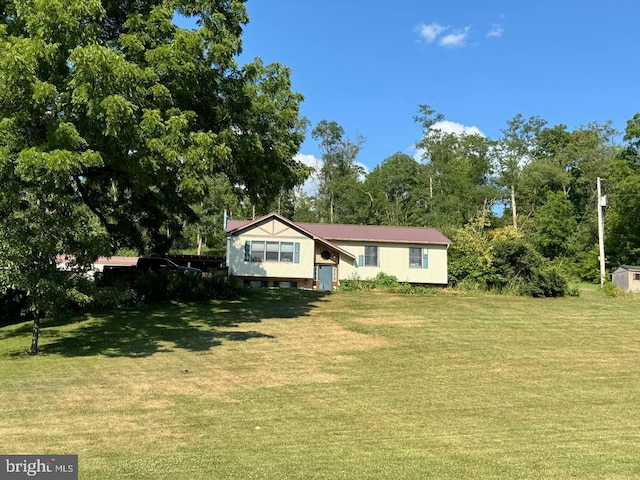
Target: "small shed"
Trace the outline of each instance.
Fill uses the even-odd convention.
[[[612,282],[621,289],[627,292],[640,293],[640,266],[622,265],[612,273]]]

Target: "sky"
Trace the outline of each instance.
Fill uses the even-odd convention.
[[[638,89],[640,83],[637,34],[640,4],[637,0],[611,0],[607,2],[588,0],[485,1],[371,0],[248,0],[246,4],[250,22],[244,29],[242,63],[260,56],[265,63],[278,62],[292,68],[292,88],[305,96],[300,112],[312,123],[298,157],[308,163],[321,156],[316,142],[310,136],[311,129],[321,120],[335,121],[343,127],[347,138],[355,139],[359,134],[367,138],[357,159],[369,171],[397,151],[415,155],[415,144],[422,136],[421,128],[413,119],[422,103],[445,115],[445,131],[469,129],[495,139],[514,115],[540,116],[551,126],[562,123],[571,130],[587,123],[611,121],[620,132],[635,113],[640,112]]]

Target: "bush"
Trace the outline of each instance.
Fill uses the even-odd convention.
[[[231,281],[226,277],[216,277],[205,275],[194,275],[176,272],[142,272],[137,276],[133,285],[133,289],[142,302],[149,303],[172,300],[185,301],[194,301],[227,298],[233,296],[235,289]]]
[[[602,290],[605,295],[616,298],[631,296],[632,294],[624,291],[612,282],[610,280],[606,280],[603,286]]]
[[[373,286],[369,280],[363,280],[359,278],[352,278],[354,279],[342,280],[340,283],[340,290],[346,292],[354,292],[369,291],[373,289]]]
[[[376,276],[372,281],[375,288],[393,288],[399,286],[400,284],[398,280],[395,276],[385,274],[384,272],[379,272]]]
[[[375,278],[367,280],[363,280],[357,277],[349,280],[344,280],[340,282],[340,291],[351,292],[355,291],[362,292],[367,292],[375,290],[391,293],[411,295],[432,295],[436,293],[436,289],[418,286],[413,286],[406,283],[400,283],[396,277],[380,272]]]
[[[494,291],[536,297],[559,297],[570,294],[568,282],[558,267],[554,266],[523,238],[519,232],[509,227],[495,230],[486,235],[470,226],[456,232],[451,250],[451,259],[449,272],[451,285],[467,290]]]
[[[505,238],[495,242],[493,250],[493,268],[496,274],[493,279],[493,286],[499,290],[508,285],[514,288],[516,292],[522,295],[534,297],[559,297],[567,295],[569,291],[568,282],[556,267],[552,266],[549,261],[542,256],[530,245],[522,239],[516,238]]]

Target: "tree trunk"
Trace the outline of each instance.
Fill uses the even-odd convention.
[[[32,355],[38,355],[38,347],[40,328],[40,324],[41,320],[40,316],[37,312],[34,318],[31,348],[29,353]]]
[[[512,211],[513,223],[513,227],[517,230],[518,227],[517,222],[516,198],[515,195],[515,187],[513,184],[511,187],[511,201]]]
[[[202,247],[203,243],[203,239],[199,229],[198,228],[197,237],[197,255],[200,256],[201,254]]]
[[[333,197],[331,197],[330,204],[330,222],[328,223],[333,224],[334,222],[334,210]]]

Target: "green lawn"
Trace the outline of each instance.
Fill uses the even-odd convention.
[[[423,479],[428,478],[585,479],[640,478],[640,297],[610,298],[591,288],[579,298],[544,300],[503,296],[440,294],[425,297],[354,293],[325,295],[288,291],[259,292],[234,302],[154,306],[77,318],[74,323],[44,321],[41,357],[23,356],[30,343],[30,324],[0,327],[0,453],[79,453],[81,479]]]

